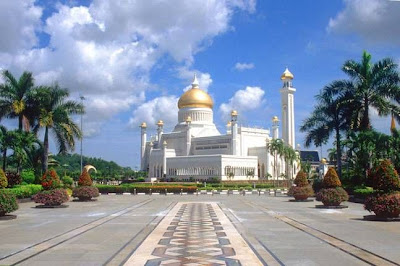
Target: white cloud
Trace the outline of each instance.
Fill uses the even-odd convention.
[[[38,40],[35,34],[35,31],[41,24],[40,18],[42,14],[42,9],[34,4],[35,0],[28,0],[8,1],[0,1],[0,30],[1,34],[0,43],[0,53],[9,52],[14,52],[22,48],[30,48],[35,45],[36,45]]]
[[[252,69],[254,68],[254,64],[252,63],[241,63],[237,62],[234,67],[236,70],[240,71]]]
[[[142,122],[146,122],[149,128],[155,128],[155,125],[158,120],[163,120],[166,128],[171,128],[176,125],[177,121],[177,117],[178,111],[177,103],[179,98],[174,96],[162,96],[153,99],[147,102],[140,105],[133,111],[133,115],[128,124],[133,128],[137,128]]]
[[[189,69],[193,61],[194,54],[209,45],[214,37],[230,29],[229,22],[235,10],[255,11],[255,0],[210,0],[205,5],[203,0],[179,1],[158,1],[156,5],[150,1],[128,0],[94,0],[89,7],[80,6],[76,7],[59,4],[55,5],[56,11],[41,25],[40,19],[42,11],[35,0],[2,0],[0,4],[0,21],[2,36],[0,43],[0,68],[9,69],[17,76],[25,70],[33,71],[38,84],[58,81],[61,86],[70,89],[72,98],[76,98],[82,93],[87,99],[87,132],[95,133],[104,121],[143,102],[145,98],[144,92],[151,87],[150,71],[164,54],[168,54]],[[49,35],[49,46],[37,48],[37,38],[34,30],[44,32]],[[206,91],[212,80],[209,73],[199,73],[200,86]],[[179,77],[191,79],[185,71],[181,70],[177,73]],[[146,103],[150,105],[166,98],[162,96]],[[9,10],[13,10],[11,19],[8,14]],[[139,106],[136,110],[142,110],[144,104]]]
[[[396,26],[400,24],[400,3],[397,1],[371,0],[344,0],[345,8],[333,18],[330,19],[327,29],[329,31],[341,33],[354,33],[358,34],[367,40],[375,42],[393,42],[397,44],[400,43],[400,27]]]
[[[226,103],[221,104],[219,108],[222,114],[223,120],[227,120],[229,118],[231,110],[237,110],[239,113],[254,110],[260,107],[263,102],[263,97],[265,93],[260,87],[253,87],[247,86],[245,89],[236,91],[233,97]]]

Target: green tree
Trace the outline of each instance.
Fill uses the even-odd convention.
[[[391,58],[385,58],[373,64],[371,61],[371,55],[364,50],[360,63],[350,59],[344,63],[342,70],[350,77],[351,81],[347,83],[345,90],[348,97],[348,104],[353,127],[354,129],[363,130],[371,129],[370,116],[370,109],[373,108],[377,110],[379,116],[386,116],[392,113],[399,119],[400,109],[393,101],[400,102],[400,87],[399,89],[400,78],[397,70],[397,66]]]
[[[0,119],[5,117],[10,118],[18,118],[18,129],[22,131],[23,127],[23,122],[31,119],[31,112],[29,106],[29,101],[30,93],[34,85],[34,80],[31,72],[24,72],[18,80],[6,69],[2,74],[4,80],[5,80],[4,84],[0,84]],[[25,128],[28,129],[29,125]]]
[[[267,143],[266,147],[268,152],[269,152],[273,155],[274,161],[274,165],[273,163],[274,169],[275,180],[278,176],[278,170],[277,165],[278,161],[278,157],[282,158],[282,157],[284,153],[284,146],[285,148],[283,141],[280,139],[272,139],[271,141]]]
[[[68,90],[60,88],[57,84],[49,87],[42,87],[35,90],[34,95],[34,100],[38,110],[40,110],[37,123],[35,127],[35,132],[40,128],[44,128],[43,154],[42,165],[43,172],[47,171],[48,167],[49,143],[49,133],[50,129],[54,133],[55,139],[58,145],[58,153],[64,153],[69,150],[73,150],[75,146],[75,138],[81,139],[82,135],[82,132],[76,123],[71,119],[71,115],[80,114],[84,114],[84,108],[82,104],[71,100],[67,100],[69,94]]]
[[[305,143],[306,148],[313,143],[316,146],[320,146],[328,141],[329,137],[334,133],[336,148],[336,158],[339,176],[341,177],[342,171],[342,163],[341,159],[342,155],[342,138],[341,133],[349,128],[349,125],[347,117],[348,109],[347,110],[348,97],[347,93],[343,93],[344,89],[348,86],[349,83],[345,81],[340,80],[333,82],[327,86],[316,96],[317,104],[310,116],[305,120],[300,128],[300,131],[307,132]]]
[[[284,145],[283,152],[283,157],[285,161],[286,169],[286,176],[291,179],[293,178],[294,169],[294,163],[297,162],[298,164],[299,160],[299,155],[292,147],[288,145]]]

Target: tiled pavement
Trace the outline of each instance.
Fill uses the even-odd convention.
[[[348,203],[349,208],[342,210],[322,210],[314,208],[316,202],[292,203],[284,196],[276,197],[265,195],[231,195],[135,196],[117,195],[113,196],[101,196],[97,202],[69,202],[69,209],[36,209],[34,203],[23,203],[15,213],[19,218],[9,221],[0,221],[0,265],[86,265],[181,265],[353,265],[400,265],[400,223],[364,222],[362,216],[369,214],[360,204]]]

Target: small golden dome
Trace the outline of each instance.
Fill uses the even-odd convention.
[[[231,121],[228,121],[227,126],[227,127],[231,127],[232,125]]]
[[[232,110],[231,115],[232,116],[238,116],[238,112],[236,110]]]
[[[322,158],[321,162],[322,164],[326,164],[327,162],[325,158]]]
[[[286,68],[286,69],[281,76],[281,80],[288,79],[292,80],[294,77],[292,73],[287,69],[289,68]]]
[[[209,94],[206,92],[200,89],[199,86],[196,75],[195,74],[192,84],[192,88],[185,92],[180,98],[178,102],[178,107],[179,109],[187,107],[208,108],[212,109],[213,107],[213,101]]]
[[[274,116],[272,119],[273,122],[278,122],[279,120],[277,116]]]
[[[164,124],[162,120],[160,120],[157,122],[157,126],[163,126]]]
[[[147,126],[148,125],[144,122],[139,126],[142,128],[146,128]]]

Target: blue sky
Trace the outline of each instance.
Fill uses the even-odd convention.
[[[291,0],[270,1],[242,0],[141,1],[137,0],[119,1],[96,0],[92,1],[4,0],[0,2],[0,68],[10,70],[16,75],[20,75],[24,70],[33,71],[37,84],[59,83],[70,90],[72,99],[78,99],[80,93],[86,97],[87,113],[84,118],[84,154],[114,161],[124,166],[136,167],[139,163],[139,123],[145,121],[150,125],[149,134],[155,134],[155,121],[163,119],[168,131],[175,125],[177,117],[176,101],[190,83],[194,73],[198,74],[201,87],[209,92],[214,100],[214,118],[218,128],[224,134],[228,110],[239,109],[241,125],[269,128],[272,116],[280,114],[280,76],[287,65],[294,75],[296,124],[297,129],[313,109],[314,97],[323,86],[336,79],[346,78],[339,68],[347,58],[359,60],[364,49],[373,54],[373,60],[389,57],[400,63],[400,15],[400,2],[381,0],[334,0],[326,1],[304,0],[299,1]],[[381,131],[388,132],[390,121],[372,114],[374,126]],[[296,140],[303,148],[304,134],[296,131]],[[1,121],[11,127],[17,121]]]

